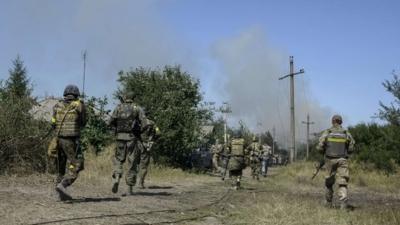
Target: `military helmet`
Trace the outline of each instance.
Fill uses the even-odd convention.
[[[232,136],[234,138],[241,138],[242,134],[241,136],[241,131],[239,130],[235,130],[237,131],[233,131]]]
[[[126,91],[122,93],[122,97],[124,101],[131,100],[133,100],[135,97],[135,93],[132,91]]]
[[[64,90],[63,96],[72,95],[76,97],[79,97],[80,96],[80,92],[78,87],[75,85],[69,84],[71,85],[67,85]]]
[[[341,116],[336,114],[336,116],[335,114],[332,118],[332,123],[335,123],[341,125],[343,121]]]

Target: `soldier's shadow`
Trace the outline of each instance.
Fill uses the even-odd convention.
[[[171,189],[174,187],[170,186],[160,186],[152,185],[154,186],[149,186],[146,188],[151,189]]]
[[[64,203],[71,204],[82,203],[105,202],[116,202],[121,201],[121,198],[117,197],[107,197],[105,198],[78,198],[65,201]]]
[[[137,191],[139,192],[135,192],[131,195],[122,194],[124,195],[122,195],[123,197],[136,196],[171,196],[172,194],[173,193],[165,192],[147,192]]]

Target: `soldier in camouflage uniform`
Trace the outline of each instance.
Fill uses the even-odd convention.
[[[227,153],[229,157],[228,164],[228,168],[232,183],[232,187],[236,190],[240,188],[242,173],[243,169],[246,167],[245,162],[246,151],[244,145],[244,140],[241,136],[240,133],[235,133],[233,138],[232,139],[228,144]]]
[[[253,141],[247,150],[249,152],[250,158],[250,163],[252,178],[255,179],[259,180],[259,176],[261,168],[261,160],[260,162],[262,151],[262,146],[261,146],[257,137],[255,137],[254,136]]]
[[[261,155],[261,173],[263,177],[266,177],[267,175],[269,164],[271,152],[271,147],[266,144],[262,146]]]
[[[332,117],[332,127],[324,131],[319,139],[319,143],[317,149],[325,156],[325,167],[327,170],[327,176],[325,177],[326,195],[325,197],[327,206],[332,206],[333,194],[333,186],[335,182],[339,185],[338,192],[338,196],[341,204],[340,205],[341,209],[346,209],[348,206],[348,183],[349,179],[348,160],[348,156],[353,150],[355,142],[350,133],[341,126],[342,122],[342,118],[339,114]]]
[[[113,172],[112,176],[113,180],[112,190],[113,194],[118,192],[119,183],[123,173],[123,163],[128,159],[128,171],[125,177],[128,188],[128,194],[133,194],[133,187],[136,183],[141,153],[145,150],[141,138],[141,130],[146,119],[143,109],[133,102],[134,94],[130,92],[126,92],[122,98],[120,103],[114,110],[109,122],[110,126],[114,127],[117,141],[116,146],[115,155],[113,159]]]
[[[217,138],[214,145],[212,145],[211,149],[211,153],[213,154],[212,158],[213,168],[213,172],[216,173],[221,172],[222,170],[219,165],[220,158],[223,151],[223,145],[219,143],[219,139]]]
[[[80,149],[80,138],[81,130],[85,125],[86,122],[85,107],[84,103],[79,99],[80,93],[78,87],[74,85],[67,85],[64,91],[64,99],[59,101],[54,107],[53,110],[52,124],[56,131],[56,135],[51,142],[49,148],[49,156],[50,156],[56,159],[58,173],[56,189],[60,201],[72,199],[67,193],[65,189],[69,186],[77,179],[79,173],[83,168],[83,158]]]
[[[139,174],[139,188],[144,189],[144,181],[147,174],[149,164],[150,164],[150,156],[151,149],[154,143],[154,142],[159,134],[159,129],[152,120],[146,119],[146,123],[144,125],[142,129],[141,138],[143,144],[143,148],[141,154],[140,153]]]

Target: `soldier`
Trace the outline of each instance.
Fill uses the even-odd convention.
[[[269,160],[271,153],[271,147],[266,144],[262,146],[261,157],[261,173],[263,177],[266,177],[267,175],[269,164]]]
[[[228,164],[228,168],[232,183],[232,187],[236,190],[240,189],[240,184],[242,175],[242,171],[245,167],[245,158],[246,152],[244,146],[244,140],[241,136],[239,132],[235,132],[233,137],[228,146],[227,151],[229,157]]]
[[[127,158],[128,161],[128,171],[125,177],[128,188],[128,194],[133,194],[133,187],[136,183],[137,176],[141,153],[144,152],[144,147],[141,138],[141,130],[144,122],[146,122],[146,118],[143,109],[133,102],[134,94],[131,92],[126,92],[121,99],[121,103],[117,105],[112,114],[110,121],[110,126],[114,127],[117,141],[116,146],[115,155],[113,159],[113,172],[112,177],[113,179],[112,192],[117,194],[120,180],[123,173],[123,164]]]
[[[344,209],[348,208],[348,184],[349,178],[348,161],[347,163],[348,156],[353,150],[355,142],[350,133],[341,126],[342,122],[342,118],[339,114],[332,117],[332,127],[324,131],[319,139],[319,143],[317,149],[324,155],[325,161],[325,167],[328,173],[325,179],[326,193],[325,199],[327,206],[332,207],[333,193],[333,186],[336,180],[339,186],[338,190],[338,194],[340,202],[340,208]]]
[[[159,129],[152,120],[146,119],[146,122],[142,129],[141,138],[141,139],[143,143],[143,147],[142,151],[140,155],[139,172],[139,186],[140,190],[145,188],[144,183],[145,178],[147,174],[148,168],[150,161],[150,153],[155,140],[158,136],[160,131]]]
[[[73,85],[67,85],[63,94],[64,99],[59,101],[54,107],[53,110],[52,124],[56,131],[56,137],[51,142],[49,148],[49,155],[56,158],[57,169],[58,174],[57,181],[56,190],[59,200],[63,201],[72,199],[70,195],[67,194],[66,189],[69,186],[77,179],[79,173],[83,168],[83,157],[81,156],[80,145],[80,138],[81,130],[85,125],[86,121],[85,108],[84,103],[79,98],[80,94],[78,86]]]
[[[223,145],[219,143],[219,139],[217,138],[214,145],[212,145],[211,150],[212,155],[213,153],[212,159],[213,167],[213,171],[214,173],[218,173],[222,171],[223,170],[219,167],[219,163],[221,155],[223,151]]]
[[[257,137],[254,137],[253,140],[252,144],[249,146],[247,150],[248,150],[250,157],[250,165],[252,173],[252,178],[255,179],[259,180],[259,176],[261,168],[261,163],[260,158],[261,160],[261,154],[262,146],[261,146]]]

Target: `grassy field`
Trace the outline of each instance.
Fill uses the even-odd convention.
[[[377,172],[369,172],[363,171],[359,168],[355,168],[351,173],[352,179],[350,183],[350,194],[351,204],[356,208],[352,211],[342,211],[338,209],[325,208],[323,205],[323,177],[324,171],[322,171],[314,181],[310,179],[314,168],[311,163],[297,163],[284,168],[278,169],[276,174],[258,183],[252,182],[249,183],[250,190],[243,190],[241,194],[235,192],[231,198],[232,206],[226,213],[230,215],[224,220],[228,224],[272,224],[293,225],[297,224],[336,225],[346,225],[361,224],[366,225],[389,224],[400,224],[400,180],[399,174],[391,176],[386,176]]]
[[[199,216],[208,215],[217,220],[217,224],[251,224],[298,225],[302,224],[313,225],[373,225],[382,224],[395,225],[400,224],[400,173],[388,176],[383,173],[371,170],[365,170],[361,166],[352,164],[350,170],[351,178],[349,188],[350,203],[356,208],[352,211],[342,211],[338,209],[325,208],[323,204],[324,194],[324,179],[325,171],[321,171],[319,175],[312,181],[311,177],[314,170],[313,163],[300,162],[284,167],[278,167],[270,170],[270,175],[258,182],[250,179],[247,170],[243,182],[244,189],[237,191],[231,191],[224,201],[211,207],[204,207],[196,211]],[[222,196],[229,186],[229,181],[221,182],[218,178],[186,172],[179,169],[151,166],[149,171],[148,182],[153,184],[170,182],[176,184],[182,183],[188,192],[198,192],[200,187],[204,194],[197,193],[192,196],[200,200],[207,191],[204,186],[210,185],[210,192]],[[98,155],[86,154],[85,170],[79,176],[78,183],[95,186],[101,184],[107,188],[111,181],[113,146],[110,146],[107,150]],[[186,224],[208,224],[192,222]]]

